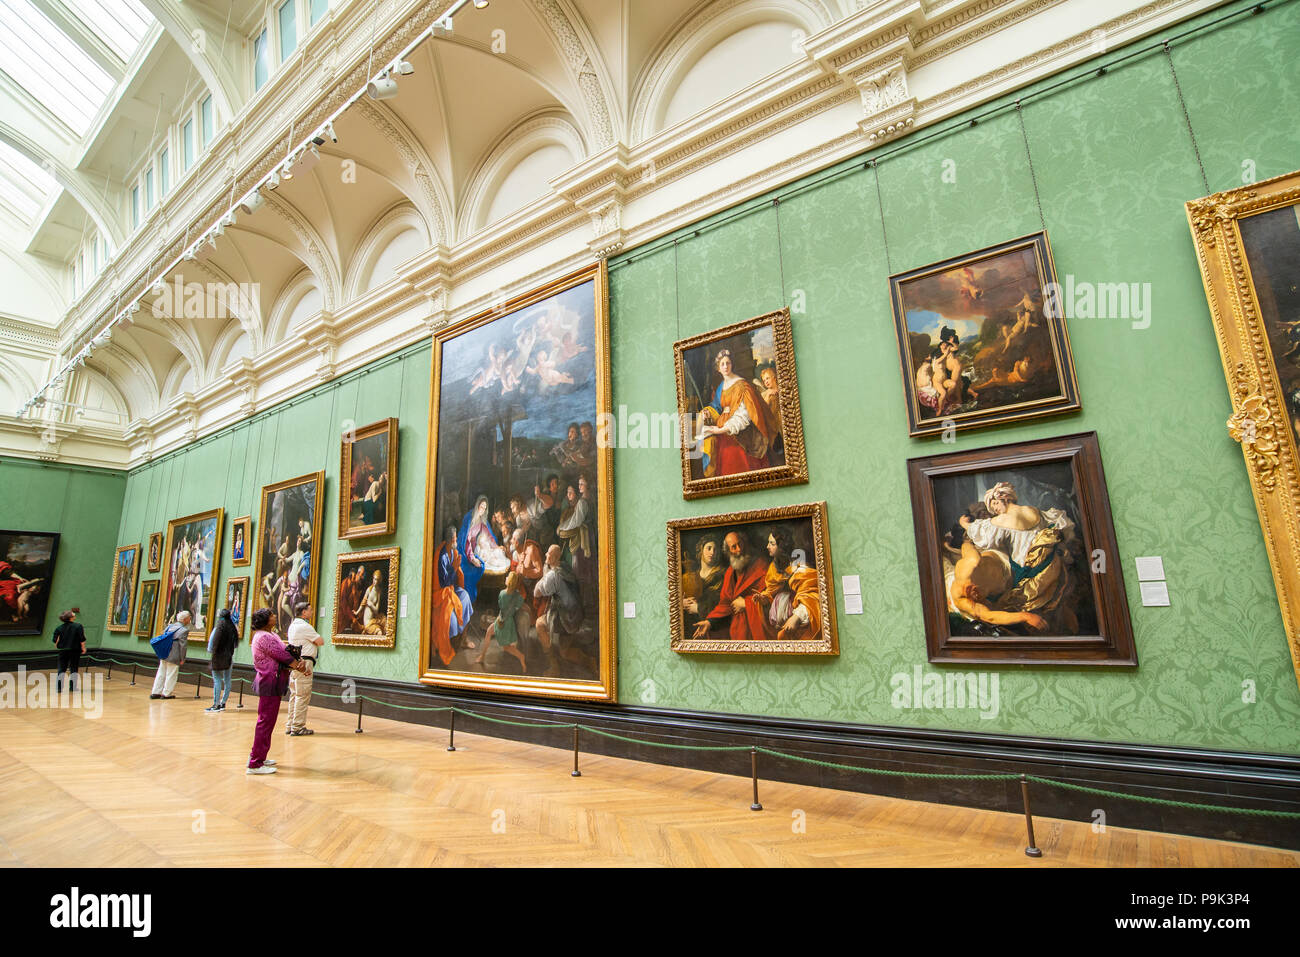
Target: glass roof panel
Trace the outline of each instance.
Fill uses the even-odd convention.
[[[0,69],[71,128],[79,136],[84,135],[93,117],[114,85],[112,79],[65,34],[27,0],[0,0],[0,50],[4,55],[0,60]]]
[[[6,143],[0,141],[0,200],[6,204],[29,226],[57,186],[52,176],[25,155]]]
[[[153,18],[137,0],[77,0],[68,7],[78,19],[101,38],[124,62],[129,62],[153,23]]]

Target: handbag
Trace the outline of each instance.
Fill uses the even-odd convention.
[[[176,630],[175,625],[170,625],[162,634],[155,637],[150,640],[150,644],[156,655],[160,661],[164,661],[169,657],[173,643],[173,637]]]
[[[255,673],[252,688],[253,695],[261,697],[282,697],[288,692],[289,686],[288,668],[281,664],[277,669],[275,676],[269,679],[265,678],[260,672]]]

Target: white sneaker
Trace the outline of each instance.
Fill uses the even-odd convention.
[[[247,768],[245,773],[250,775],[257,774],[271,774],[276,773],[276,767],[269,762],[258,768]]]
[[[264,765],[268,765],[274,767],[277,765],[277,761],[273,759],[267,758],[264,761]]]

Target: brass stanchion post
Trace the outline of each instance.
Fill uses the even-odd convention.
[[[364,733],[361,725],[362,721],[364,698],[358,696],[358,718],[357,727],[353,733]]]
[[[137,663],[133,663],[132,668],[132,679],[130,683],[131,686],[135,686],[136,682],[136,677]]]
[[[451,714],[449,730],[449,746],[445,749],[449,752],[453,752],[457,750],[454,743],[456,711],[452,707],[450,714]]]
[[[578,777],[582,775],[579,769],[579,726],[575,724],[573,730],[573,739],[574,765],[571,774],[572,777]]]
[[[1042,852],[1036,845],[1031,811],[1029,787],[1026,775],[1022,774],[1020,778],[1022,791],[1022,798],[1027,827],[1028,845],[1025,849],[1025,855],[1034,858],[1042,857]]]
[[[759,801],[758,788],[757,760],[758,754],[756,746],[751,746],[751,771],[753,790],[753,802],[750,808],[753,811],[760,811],[764,809]]]

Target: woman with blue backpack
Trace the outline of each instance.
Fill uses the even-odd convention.
[[[185,661],[191,616],[188,611],[181,611],[176,616],[176,620],[167,627],[163,634],[152,639],[150,643],[160,660],[159,666],[152,689],[151,699],[175,699],[173,692],[178,678],[180,665]]]

